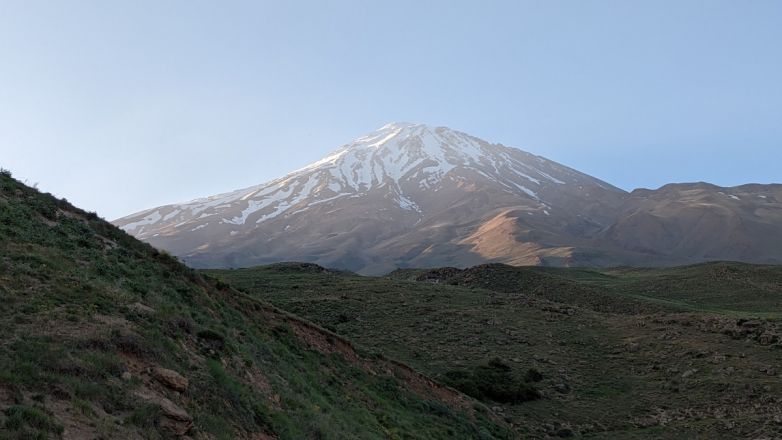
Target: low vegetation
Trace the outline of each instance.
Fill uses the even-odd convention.
[[[671,269],[616,269],[601,271],[578,269],[528,268],[489,264],[468,269],[400,270],[387,277],[366,277],[314,270],[300,271],[293,265],[206,272],[247,293],[310,319],[350,339],[404,361],[485,402],[508,421],[522,438],[579,437],[601,439],[782,438],[781,322],[782,285],[778,282],[782,268],[728,263],[715,263]]]
[[[0,439],[75,438],[126,438],[265,439],[512,438],[507,426],[484,405],[426,377],[407,366],[358,347],[327,330],[232,289],[228,284],[198,273],[179,263],[175,258],[138,241],[94,215],[13,180],[7,172],[0,173],[0,335]]]
[[[467,369],[451,370],[443,374],[443,382],[477,399],[509,404],[517,404],[527,401],[538,399],[541,395],[531,382],[536,382],[542,380],[542,375],[534,369],[530,369],[527,374],[521,377],[513,371],[511,366],[496,357],[485,364],[477,365],[468,370]]]

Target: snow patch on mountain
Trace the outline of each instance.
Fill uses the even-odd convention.
[[[123,227],[126,231],[131,232],[140,232],[137,229],[144,226],[154,224],[161,220],[162,217],[159,210],[155,210],[155,211],[139,220],[125,225]]]
[[[545,186],[581,183],[586,176],[537,156],[497,144],[492,144],[464,133],[446,128],[414,123],[390,123],[345,145],[321,159],[274,181],[239,190],[147,211],[128,217],[122,228],[139,236],[171,226],[178,228],[189,224],[189,231],[211,217],[217,223],[236,225],[257,224],[285,215],[294,215],[319,204],[332,203],[346,197],[360,197],[378,190],[402,210],[424,215],[425,207],[420,206],[420,199],[429,192],[439,190],[446,181],[468,183],[477,175],[489,182],[496,183],[504,191],[542,206],[547,203],[540,194]]]

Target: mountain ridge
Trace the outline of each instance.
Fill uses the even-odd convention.
[[[638,218],[664,197],[675,198],[694,190],[725,194],[729,198],[720,202],[732,209],[750,209],[732,205],[734,193],[756,192],[776,203],[776,186],[746,186],[724,188],[705,183],[666,185],[656,190],[638,189],[628,192],[576,170],[522,150],[489,142],[456,130],[416,123],[391,123],[342,146],[321,159],[272,181],[227,193],[147,210],[116,220],[115,224],[137,237],[180,256],[195,267],[224,267],[249,266],[287,260],[300,260],[376,275],[398,267],[455,265],[465,266],[489,262],[503,262],[520,265],[598,266],[628,264],[663,265],[697,262],[626,238],[639,224],[624,217]],[[754,262],[777,262],[777,255],[767,249]],[[732,260],[730,252],[711,252],[698,257],[716,256]],[[661,228],[653,217],[641,222],[648,228]],[[676,206],[686,212],[685,201]]]

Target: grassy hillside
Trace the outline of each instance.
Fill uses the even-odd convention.
[[[729,262],[718,262],[670,268],[628,268],[594,269],[541,267],[517,267],[500,264],[487,264],[466,269],[398,270],[389,275],[393,278],[417,281],[426,281],[482,288],[504,292],[519,292],[605,311],[644,312],[675,310],[699,311],[736,315],[762,316],[772,318],[782,318],[782,267]]]
[[[482,404],[432,381],[404,365],[354,347],[351,343],[317,326],[236,291],[224,283],[195,273],[174,259],[134,239],[108,223],[63,201],[25,186],[0,172],[0,335],[0,439],[72,438],[76,439],[107,438],[296,439],[510,438],[507,428]]]
[[[754,297],[750,287],[740,294],[725,286],[725,295],[708,295],[721,281],[697,281],[708,272],[722,273],[721,265],[703,269],[681,268],[662,271],[616,270],[604,273],[577,269],[513,268],[496,264],[466,270],[398,271],[391,277],[370,278],[293,265],[207,272],[256,297],[310,319],[350,339],[397,357],[443,381],[483,367],[497,357],[519,375],[534,369],[543,376],[534,386],[542,398],[519,402],[502,402],[485,395],[482,399],[510,422],[521,436],[530,438],[577,437],[609,439],[754,438],[782,438],[782,382],[779,377],[782,354],[779,323],[752,312],[761,309],[770,316],[780,311],[773,306],[778,289]],[[735,278],[749,286],[760,278],[770,283],[773,277],[757,266],[747,266],[750,282],[744,275]],[[687,296],[676,295],[664,285],[686,288]],[[731,296],[742,301],[719,299]]]

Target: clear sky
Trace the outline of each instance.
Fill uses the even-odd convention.
[[[446,126],[548,157],[626,189],[701,180],[723,185],[782,182],[782,1],[624,1],[460,1],[456,0],[370,1],[199,1],[195,0],[71,1],[0,0],[0,164],[18,177],[111,219],[146,208],[262,183],[318,159],[339,146],[390,121],[414,121]]]

